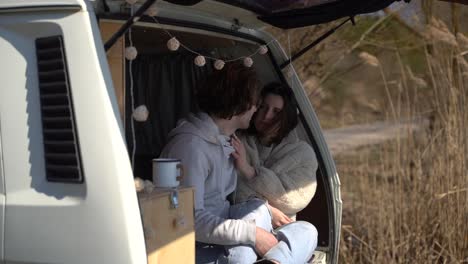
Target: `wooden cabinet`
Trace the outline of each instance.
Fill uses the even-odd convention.
[[[195,263],[195,243],[194,220],[194,193],[193,188],[179,188],[176,195],[174,191],[162,190],[156,190],[149,194],[145,193],[138,193],[142,215],[146,246],[149,264],[181,263],[188,264]],[[177,196],[178,206],[174,207],[175,196]]]

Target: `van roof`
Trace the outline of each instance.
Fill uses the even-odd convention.
[[[19,10],[25,10],[33,8],[43,8],[48,9],[61,8],[63,9],[72,8],[74,9],[79,8],[83,9],[85,6],[84,0],[0,0],[0,12]]]

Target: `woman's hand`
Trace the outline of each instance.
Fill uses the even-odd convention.
[[[231,143],[235,150],[236,151],[232,153],[232,155],[234,159],[235,165],[238,170],[249,179],[253,178],[255,175],[255,169],[248,163],[247,158],[245,147],[244,145],[235,134],[231,137]]]
[[[272,224],[274,228],[277,228],[283,225],[293,222],[293,220],[291,219],[281,211],[278,209],[270,205],[268,205],[272,213]]]

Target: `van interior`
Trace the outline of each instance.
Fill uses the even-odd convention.
[[[194,59],[198,53],[208,57],[231,59],[254,53],[262,43],[257,39],[191,28],[186,26],[178,26],[163,24],[155,19],[142,19],[109,50],[107,54],[122,117],[124,124],[128,151],[133,163],[134,177],[152,180],[152,159],[158,157],[166,142],[169,131],[175,127],[178,120],[186,116],[189,112],[197,110],[194,94],[198,85],[214,70],[212,60],[207,59],[206,66],[200,67],[194,64]],[[330,246],[332,218],[330,188],[326,185],[324,165],[310,132],[300,122],[296,129],[299,137],[310,144],[316,151],[316,155],[319,161],[319,168],[317,172],[317,191],[311,203],[297,215],[297,219],[310,222],[317,228],[319,235],[318,250],[326,253]],[[253,65],[260,79],[262,85],[275,81],[286,82],[277,64],[268,53],[264,55],[257,54],[252,57],[254,61]],[[99,22],[103,40],[111,36],[126,21],[113,17],[100,17]],[[148,120],[144,122],[132,121],[132,109],[145,104],[149,112]],[[138,51],[137,59],[131,61],[125,59],[123,49],[132,44]],[[185,48],[180,48],[176,51],[169,51],[166,43],[174,35]]]

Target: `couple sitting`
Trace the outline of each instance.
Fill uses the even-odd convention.
[[[181,159],[186,169],[186,174],[182,184],[195,187],[196,263],[232,263],[249,264],[257,261],[259,255],[262,259],[257,263],[276,263],[287,264],[308,263],[317,244],[317,231],[313,225],[302,221],[294,222],[295,214],[306,206],[314,195],[316,186],[315,175],[317,163],[313,150],[304,142],[299,141],[292,131],[297,124],[297,112],[292,91],[280,84],[269,85],[260,94],[259,83],[255,73],[252,69],[236,63],[230,63],[209,77],[205,85],[197,90],[196,94],[201,113],[191,114],[169,133],[169,141],[160,156]],[[248,129],[237,137],[235,133],[238,129]],[[262,102],[257,110],[257,104],[260,98]],[[228,196],[232,197],[232,205],[228,200]]]

